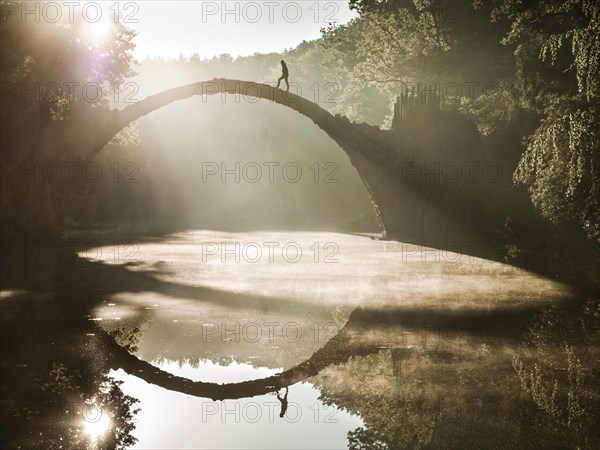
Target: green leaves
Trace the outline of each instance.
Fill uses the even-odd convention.
[[[600,145],[600,108],[589,106],[573,99],[563,99],[548,107],[548,116],[530,138],[527,147],[514,174],[514,182],[527,185],[533,202],[543,216],[557,224],[576,221],[584,228],[590,238],[597,239],[600,235],[600,159],[598,152]]]
[[[323,32],[323,44],[330,52],[338,55],[345,64],[347,70],[351,71],[361,80],[377,84],[409,82],[413,78],[422,78],[426,58],[448,51],[449,47],[443,28],[435,14],[431,1],[414,0],[412,5],[404,3],[394,8],[376,4],[362,3],[359,9],[361,16],[347,25],[339,27],[331,27]]]
[[[600,239],[600,181],[599,156],[600,142],[598,98],[600,79],[600,3],[590,0],[554,0],[525,3],[518,1],[504,1],[496,8],[494,15],[512,20],[510,28],[502,43],[514,46],[518,69],[515,75],[515,84],[527,87],[527,78],[532,78],[540,89],[534,98],[524,89],[521,98],[530,98],[532,108],[540,116],[540,125],[526,140],[527,146],[514,174],[514,182],[527,185],[533,203],[543,216],[556,224],[577,223],[591,239]]]

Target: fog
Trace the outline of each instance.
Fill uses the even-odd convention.
[[[237,95],[217,95],[190,98],[167,106],[144,117],[133,125],[139,138],[138,145],[108,145],[95,158],[100,167],[109,167],[119,161],[123,175],[136,182],[125,185],[120,201],[128,198],[124,214],[112,215],[108,212],[97,219],[97,224],[110,225],[197,227],[217,229],[349,229],[350,222],[372,209],[367,190],[345,153],[326,134],[307,118],[285,107],[263,100]],[[227,57],[194,63],[183,63],[146,60],[137,67],[138,74],[119,99],[124,106],[130,100],[139,100],[172,87],[222,77],[272,82],[277,78],[277,54],[253,58],[234,61]],[[310,84],[292,81],[291,91],[310,91]],[[113,179],[103,182],[96,189],[99,195],[114,187]]]

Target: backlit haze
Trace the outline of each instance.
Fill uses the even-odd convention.
[[[210,1],[147,1],[137,2],[134,8],[132,2],[121,2],[121,17],[127,25],[139,32],[135,40],[137,46],[134,53],[139,60],[151,56],[177,57],[181,54],[186,57],[198,51],[201,58],[208,58],[227,53],[234,57],[259,53],[282,52],[286,49],[293,48],[304,40],[312,40],[320,37],[320,29],[331,23],[347,23],[354,15],[346,1],[302,1],[298,2],[284,1],[251,2],[243,1],[214,2]]]

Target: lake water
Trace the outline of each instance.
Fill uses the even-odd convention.
[[[154,241],[91,248],[79,254],[91,261],[124,266],[127,271],[151,276],[146,281],[108,296],[91,314],[107,331],[118,327],[139,328],[137,356],[167,372],[195,381],[233,383],[265,378],[293,368],[329,344],[331,364],[319,362],[319,373],[289,386],[285,417],[280,416],[285,390],[223,401],[176,392],[149,383],[119,369],[110,375],[124,382],[122,391],[140,400],[134,436],[139,440],[133,448],[347,448],[349,431],[387,427],[389,436],[406,445],[425,445],[445,433],[446,438],[463,434],[500,437],[512,421],[509,397],[518,393],[509,357],[527,313],[567,298],[571,293],[564,285],[504,264],[454,253],[356,235],[332,233],[233,233],[209,231],[186,231]]]
[[[569,444],[569,428],[552,421],[523,393],[516,370],[520,361],[533,368],[522,340],[539,312],[571,300],[574,294],[568,286],[510,265],[456,253],[377,239],[373,236],[325,232],[229,232],[205,230],[190,230],[167,234],[130,237],[96,233],[76,235],[78,256],[57,259],[55,249],[29,255],[11,254],[1,293],[3,367],[4,417],[17,437],[2,437],[24,448],[52,448],[66,442],[68,448],[110,448],[118,445],[138,449],[205,448],[215,449],[470,448],[554,448]],[[547,354],[557,362],[566,361],[564,342],[549,345]],[[122,382],[120,389],[109,383],[110,378]],[[100,410],[100,415],[90,415],[89,408]]]

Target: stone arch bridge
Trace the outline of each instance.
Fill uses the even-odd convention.
[[[121,130],[137,119],[173,102],[199,95],[236,94],[260,99],[289,108],[310,119],[332,139],[346,153],[369,193],[375,212],[383,230],[383,237],[418,244],[444,248],[456,248],[457,243],[486,240],[492,227],[487,206],[494,183],[499,182],[499,168],[486,158],[479,134],[473,123],[458,114],[440,110],[439,105],[431,96],[406,98],[396,104],[392,130],[386,130],[364,123],[353,123],[346,116],[334,115],[309,100],[266,84],[230,79],[212,79],[166,90],[120,110],[113,110],[107,120],[87,119],[95,124],[90,128],[88,147],[97,152]]]

